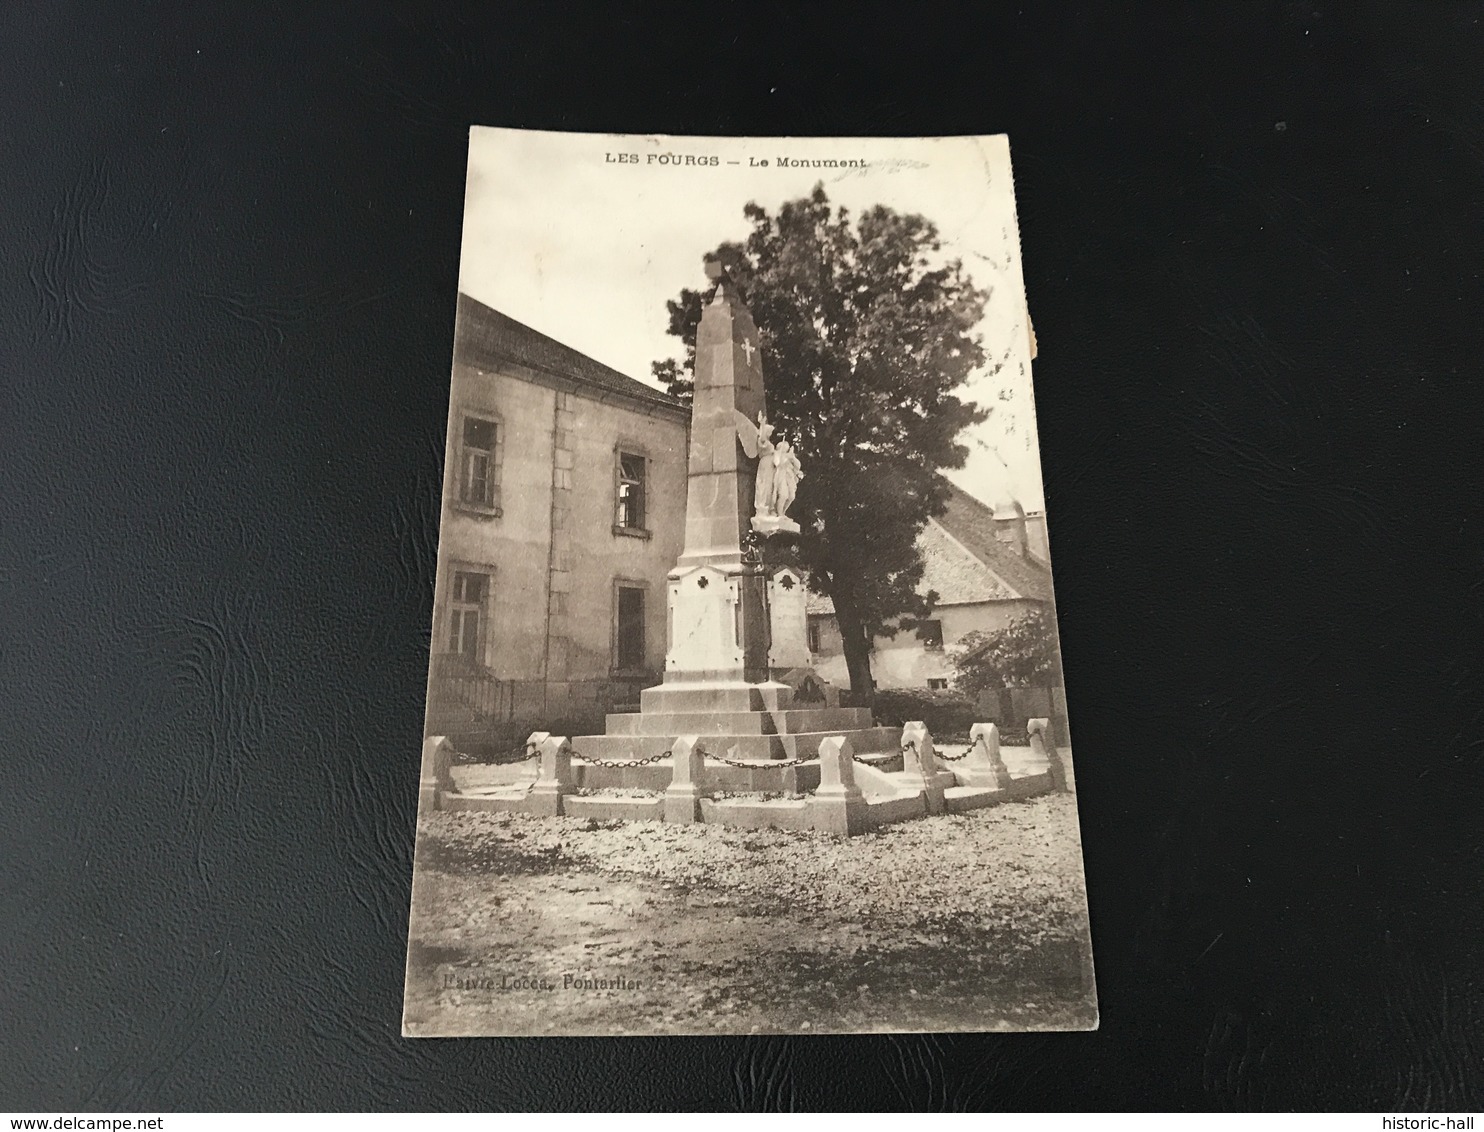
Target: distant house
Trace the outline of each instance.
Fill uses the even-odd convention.
[[[894,638],[880,637],[873,642],[872,673],[878,688],[948,688],[954,674],[947,652],[969,632],[997,630],[1033,608],[1050,605],[1053,597],[1043,514],[1028,515],[1017,501],[1007,498],[992,508],[953,485],[945,514],[928,522],[919,539],[925,565],[921,592],[936,591],[938,598],[932,618],[921,630],[901,630]],[[847,688],[849,680],[833,606],[828,597],[809,595],[809,647],[816,670],[832,683]]]
[[[673,399],[461,293],[458,303],[432,645],[427,734],[447,734],[461,747],[509,744],[536,727],[601,728],[604,712],[637,700],[639,688],[659,682],[666,646],[666,576],[683,548],[689,410]]]

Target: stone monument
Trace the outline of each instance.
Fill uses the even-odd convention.
[[[714,289],[705,301],[697,334],[694,391],[690,436],[684,549],[668,578],[668,640],[663,683],[642,692],[640,712],[608,715],[605,735],[573,738],[576,755],[605,759],[642,758],[668,751],[676,736],[692,736],[706,754],[737,759],[816,758],[822,738],[848,734],[855,753],[898,751],[900,730],[873,727],[869,709],[795,705],[793,686],[808,667],[804,579],[790,568],[766,569],[756,546],[757,538],[791,538],[800,528],[787,514],[804,471],[797,455],[767,419],[759,336],[748,309],[718,261],[706,263]]]

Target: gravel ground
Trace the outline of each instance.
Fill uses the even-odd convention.
[[[1096,1024],[1075,799],[1061,794],[959,815],[904,822],[850,840],[782,831],[479,813],[431,813],[420,822],[406,1014],[409,1034],[840,1032],[879,1030],[1081,1029]]]

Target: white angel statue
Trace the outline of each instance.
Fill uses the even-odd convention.
[[[758,461],[755,482],[753,527],[763,533],[770,534],[782,531],[797,533],[799,528],[785,515],[795,498],[802,471],[799,459],[787,440],[773,441],[774,427],[760,411],[756,425],[737,410],[735,415],[738,438],[746,455]]]

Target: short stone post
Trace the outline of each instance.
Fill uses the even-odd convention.
[[[556,816],[563,812],[562,797],[575,792],[576,786],[571,764],[572,750],[567,738],[562,736],[549,736],[540,743],[541,763],[538,777],[527,798],[529,812],[541,816]]]
[[[525,758],[528,759],[539,754],[543,743],[549,738],[550,732],[538,731],[530,734],[525,742]]]
[[[936,755],[932,736],[922,721],[913,721],[905,724],[902,734],[903,769],[905,773],[930,780],[940,768]]]
[[[994,722],[974,724],[970,730],[971,748],[964,762],[966,784],[978,787],[988,787],[1003,791],[1011,790],[1012,778],[1001,756],[998,729]]]
[[[911,721],[904,726],[902,734],[903,776],[913,789],[921,789],[925,794],[928,812],[932,814],[940,814],[944,812],[943,784],[939,777],[941,766],[937,759],[931,734],[922,721]]]
[[[1034,756],[1046,758],[1053,789],[1057,792],[1070,792],[1066,767],[1055,745],[1049,726],[1049,720],[1045,718],[1028,719],[1027,728],[1031,751]]]
[[[868,826],[868,807],[864,796],[855,783],[852,744],[847,736],[830,736],[821,741],[819,748],[820,784],[808,802],[812,827],[819,831],[843,836],[861,832]]]
[[[703,820],[700,803],[705,761],[704,752],[700,749],[698,735],[677,737],[671,748],[673,767],[672,779],[664,797],[664,821],[690,824]]]
[[[452,776],[451,771],[454,749],[450,741],[444,736],[431,736],[424,740],[419,793],[419,804],[421,809],[435,810],[440,808],[442,794],[457,792],[457,785]]]

